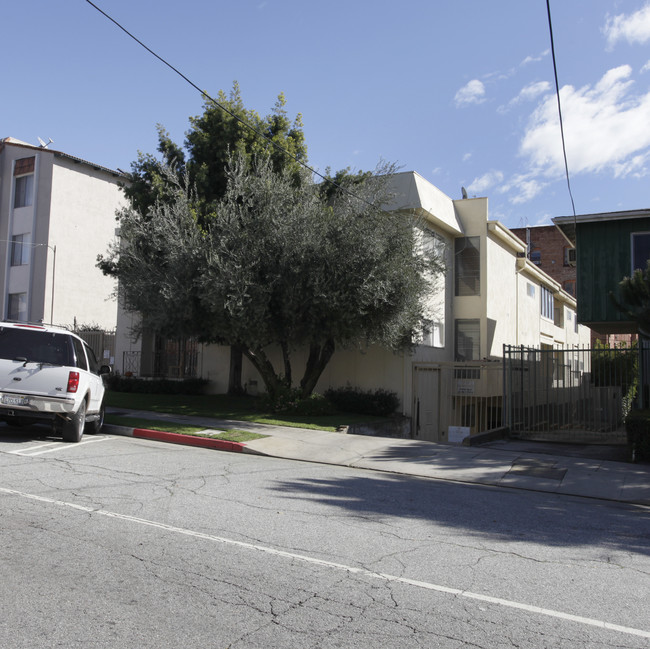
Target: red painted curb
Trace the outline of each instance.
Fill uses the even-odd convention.
[[[243,452],[245,444],[241,443],[195,436],[144,429],[133,429],[133,437],[149,439],[167,442],[229,451],[234,452]]]

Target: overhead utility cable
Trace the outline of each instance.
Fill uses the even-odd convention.
[[[550,0],[546,0],[547,8],[549,29],[551,45],[552,58],[555,81],[559,120],[563,153],[566,177],[569,195],[572,206],[574,221],[576,217],[576,213],[574,201],[571,188],[570,178],[566,150],[560,95],[555,52],[551,15]]]
[[[265,140],[278,150],[302,166],[313,174],[356,199],[371,205],[368,201],[328,178],[311,167],[250,124],[235,114],[217,101],[205,91],[203,90],[184,74],[140,40],[117,21],[90,0],[85,0],[89,4],[153,56],[178,75],[201,94],[205,98],[239,122],[245,127],[252,131]]]

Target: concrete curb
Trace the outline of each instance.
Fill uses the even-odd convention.
[[[242,443],[197,436],[185,435],[174,433],[137,428],[132,428],[115,425],[105,425],[103,428],[107,433],[165,442],[232,452],[244,452],[246,444]]]

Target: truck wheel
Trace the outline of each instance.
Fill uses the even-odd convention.
[[[95,420],[87,423],[85,432],[89,434],[96,434],[100,432],[104,422],[105,412],[105,407],[103,403],[102,403],[98,414],[98,418]]]
[[[62,432],[63,440],[67,442],[79,442],[83,435],[85,423],[86,411],[86,403],[84,399],[77,411],[70,420],[63,423]]]

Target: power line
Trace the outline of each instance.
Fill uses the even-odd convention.
[[[356,195],[344,187],[323,175],[305,163],[276,142],[221,104],[208,93],[202,89],[189,78],[165,59],[159,55],[117,21],[90,0],[85,1],[94,8],[127,35],[158,60],[174,72],[195,89],[204,97],[244,126],[265,140],[279,151],[293,160],[315,175],[354,198],[372,206],[368,201],[361,197]]]
[[[574,201],[571,188],[570,178],[566,150],[560,95],[558,78],[554,42],[551,15],[550,0],[546,0],[551,47],[553,67],[554,72],[560,129],[562,146],[567,184],[573,212],[574,221],[576,217],[576,213]]]

